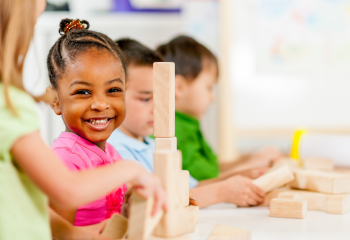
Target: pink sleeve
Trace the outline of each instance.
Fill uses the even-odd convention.
[[[65,148],[55,148],[57,149],[53,149],[53,151],[59,158],[69,169],[73,171],[87,169],[88,167],[82,157],[79,155],[71,152]]]

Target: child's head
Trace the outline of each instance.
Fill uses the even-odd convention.
[[[153,131],[153,62],[162,62],[163,60],[161,56],[155,52],[134,40],[128,39],[122,39],[116,41],[127,57],[128,64],[127,69],[128,73],[127,77],[128,85],[126,93],[126,104],[127,112],[125,120],[120,128],[129,135],[141,140],[145,136],[151,135]]]
[[[201,118],[214,99],[214,86],[218,77],[218,67],[217,60],[213,53],[204,46],[193,39],[185,36],[182,36],[175,38],[169,42],[158,47],[157,50],[164,58],[166,62],[175,62],[176,86],[175,93],[176,109],[181,112],[188,114],[196,118]]]
[[[16,112],[12,105],[8,95],[7,87],[10,85],[14,86],[18,88],[23,89],[22,75],[24,59],[28,50],[34,32],[34,28],[36,21],[40,14],[44,11],[46,2],[45,0],[1,0],[0,3],[0,82],[4,84],[5,93],[4,93],[7,105],[14,113]]]
[[[125,58],[123,53],[120,49],[117,44],[104,34],[88,30],[90,24],[86,21],[66,19],[61,21],[59,31],[62,35],[50,50],[47,61],[49,76],[52,87],[57,92],[57,100],[51,105],[57,115],[62,115],[67,131],[73,132],[94,143],[104,143],[110,135],[123,121],[125,117],[125,92],[126,70]]]

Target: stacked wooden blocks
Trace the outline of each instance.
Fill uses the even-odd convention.
[[[198,207],[189,206],[189,172],[182,170],[182,155],[180,151],[177,151],[177,140],[175,136],[175,63],[154,63],[153,68],[154,77],[153,81],[154,91],[154,130],[153,135],[155,139],[156,150],[154,156],[154,160],[155,174],[161,179],[167,195],[169,210],[164,215],[159,224],[155,230],[154,235],[160,237],[176,237],[193,231],[194,227],[198,220]]]

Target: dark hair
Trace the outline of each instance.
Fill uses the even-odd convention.
[[[72,19],[64,19],[60,21],[59,29],[59,33],[62,35],[51,48],[47,58],[47,64],[49,76],[50,81],[53,88],[57,88],[57,82],[64,72],[70,61],[74,60],[77,56],[87,50],[92,48],[96,48],[100,50],[104,49],[108,51],[121,61],[122,67],[126,77],[126,60],[124,54],[115,42],[106,35],[95,31],[88,30],[90,25],[88,21],[84,20],[80,21],[80,23],[86,25],[84,29],[72,28],[71,30],[65,31],[65,27],[73,21]]]
[[[118,45],[124,52],[126,56],[128,64],[134,64],[140,66],[153,66],[154,61],[155,62],[164,62],[164,60],[162,56],[158,53],[152,50],[135,40],[127,38],[122,38],[124,39],[115,40]]]
[[[218,70],[217,59],[211,51],[201,44],[192,38],[187,36],[178,36],[167,43],[159,46],[156,51],[160,53],[164,58],[166,62],[175,62],[175,73],[184,76],[188,80],[194,80],[200,73],[203,69],[204,61],[207,60],[211,61],[215,64]]]

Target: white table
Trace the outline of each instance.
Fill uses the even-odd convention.
[[[205,209],[200,210],[199,215],[199,220],[194,233],[187,235],[191,240],[205,240],[210,235],[216,224],[223,224],[252,231],[252,240],[350,240],[350,212],[343,215],[328,214],[320,211],[308,211],[306,219],[273,218],[269,217],[269,207],[236,208],[233,204],[218,204]]]

